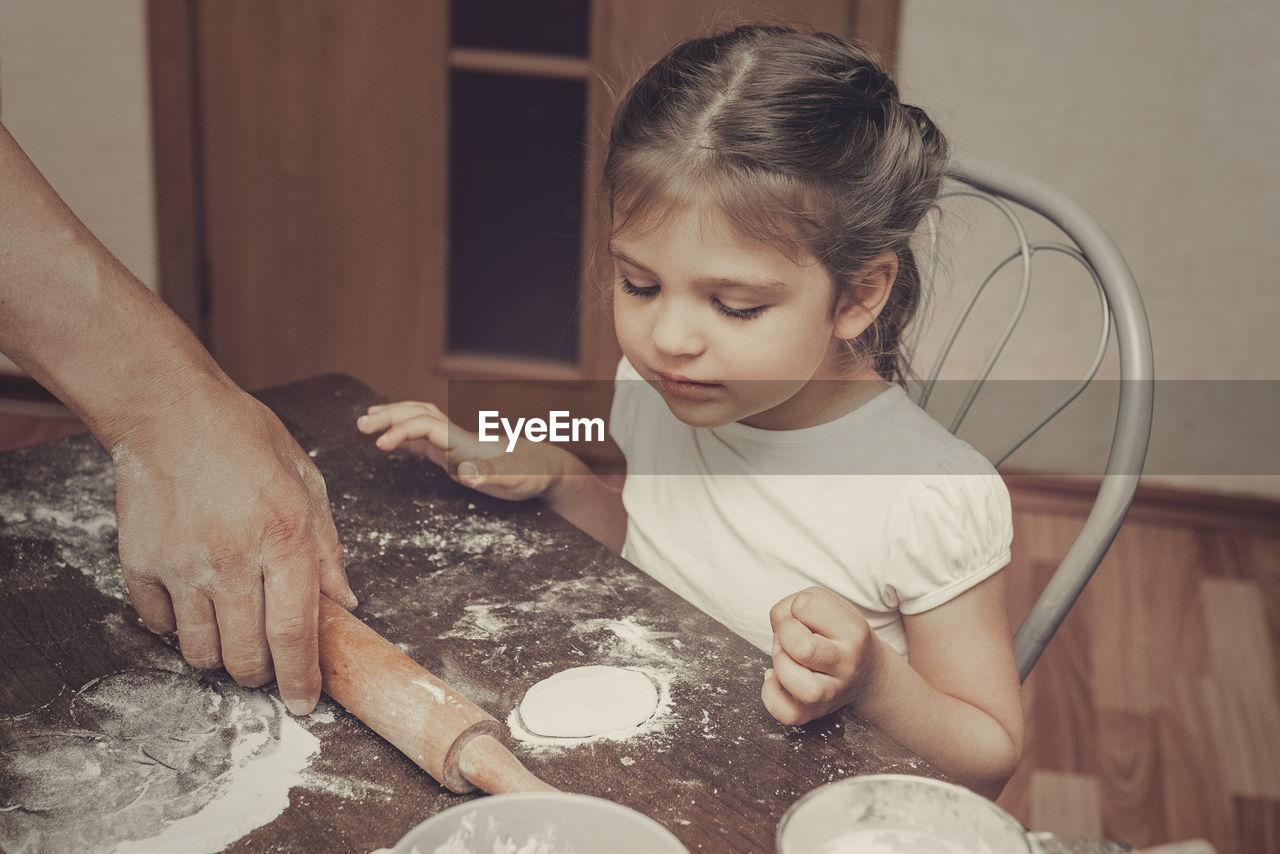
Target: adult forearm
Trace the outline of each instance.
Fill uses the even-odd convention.
[[[0,350],[73,408],[105,445],[113,448],[143,418],[162,413],[193,391],[192,379],[208,379],[221,386],[226,379],[188,329],[98,242],[55,193],[5,129],[0,126],[0,194],[6,201],[0,208]]]

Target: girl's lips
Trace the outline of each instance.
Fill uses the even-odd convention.
[[[664,393],[673,397],[689,401],[707,401],[713,397],[720,384],[699,382],[676,375],[658,373],[658,379]]]

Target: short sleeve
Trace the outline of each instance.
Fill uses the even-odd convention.
[[[904,614],[920,613],[944,604],[999,571],[1009,562],[1012,537],[1012,514],[1007,487],[988,461],[972,448],[952,449],[930,473],[918,475],[915,483],[899,497],[883,584],[885,601]]]

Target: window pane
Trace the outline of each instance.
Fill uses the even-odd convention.
[[[590,0],[456,0],[451,4],[452,45],[456,47],[471,47],[586,57],[588,53],[588,27]]]
[[[586,89],[584,81],[520,77],[455,70],[451,80],[451,156],[448,350],[454,352],[518,355],[577,361],[578,283],[583,181],[583,137]]]

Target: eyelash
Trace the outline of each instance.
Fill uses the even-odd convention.
[[[620,280],[624,293],[633,296],[643,297],[647,298],[656,295],[658,289],[657,285],[644,287],[638,286],[633,283],[628,279],[624,277]]]
[[[713,298],[713,303],[717,311],[726,317],[741,320],[749,320],[756,319],[764,313],[768,306],[759,306],[743,309],[734,308],[726,305],[717,298]],[[636,285],[624,277],[620,280],[622,289],[628,295],[646,298],[656,295],[659,289],[657,285],[642,287]]]

